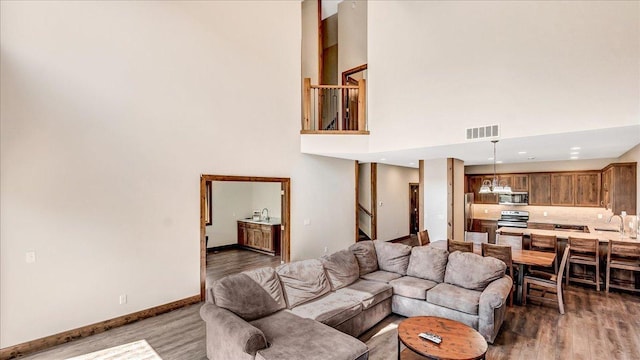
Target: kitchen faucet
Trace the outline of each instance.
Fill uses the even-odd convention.
[[[618,217],[620,220],[620,224],[619,231],[621,235],[624,234],[624,220],[622,216],[620,215],[615,214],[611,216],[607,222],[607,223],[611,223],[611,222],[614,217]]]
[[[261,211],[261,215],[263,219],[264,220],[269,221],[269,215],[268,208],[263,208],[262,213]],[[264,213],[266,210],[266,216],[265,218]]]

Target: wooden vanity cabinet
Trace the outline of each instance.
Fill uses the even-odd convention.
[[[280,225],[264,224],[241,221],[238,221],[238,245],[247,248],[269,253],[275,255],[280,255]]]

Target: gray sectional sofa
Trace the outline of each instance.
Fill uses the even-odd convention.
[[[206,323],[207,355],[209,359],[344,359],[368,359],[368,347],[356,338],[392,312],[405,316],[433,315],[460,321],[478,330],[489,342],[493,342],[503,321],[512,280],[505,274],[506,265],[500,260],[482,257],[472,253],[449,252],[428,246],[415,247],[378,241],[362,241],[349,248],[321,258],[299,261],[281,265],[275,269],[263,268],[228,276],[218,281],[208,290],[207,301],[201,308],[201,316]]]

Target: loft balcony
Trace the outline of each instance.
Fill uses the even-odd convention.
[[[303,82],[303,114],[301,134],[348,135],[368,135],[366,112],[366,79],[353,81],[348,85],[311,85],[311,78],[305,78]]]

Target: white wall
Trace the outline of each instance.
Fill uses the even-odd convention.
[[[447,215],[448,211],[447,206],[447,158],[442,159],[424,160],[424,192],[423,196],[424,206],[424,213],[423,215],[425,227],[428,230],[431,241],[447,239]]]
[[[473,126],[501,123],[502,138],[510,138],[632,125],[637,125],[640,114],[640,66],[640,1],[370,1],[368,5],[368,115],[372,149],[380,151],[464,142],[464,129]]]
[[[367,1],[343,1],[338,6],[338,57],[339,81],[341,81],[342,72],[367,63]]]
[[[253,182],[251,185],[252,196],[251,211],[256,210],[262,211],[266,207],[270,218],[281,218],[281,183],[267,183]]]
[[[311,78],[311,84],[318,84],[318,73],[319,69],[318,62],[319,51],[318,46],[318,17],[317,13],[318,9],[318,0],[305,0],[301,3],[302,9],[302,46],[301,57],[302,63],[301,67],[302,71],[302,78]]]
[[[419,179],[418,169],[379,164],[377,166],[377,212],[377,236],[379,240],[386,241],[409,235],[410,215],[409,183],[418,183]]]
[[[321,256],[323,244],[336,251],[353,243],[354,162],[300,154],[301,3],[293,1],[193,2],[0,2],[0,7],[0,126],[0,334],[0,347],[5,347],[156,306],[199,294],[199,260],[200,174],[291,177],[291,256],[293,260]],[[37,263],[25,264],[26,251],[36,251]],[[119,294],[128,294],[128,305],[118,305]]]

